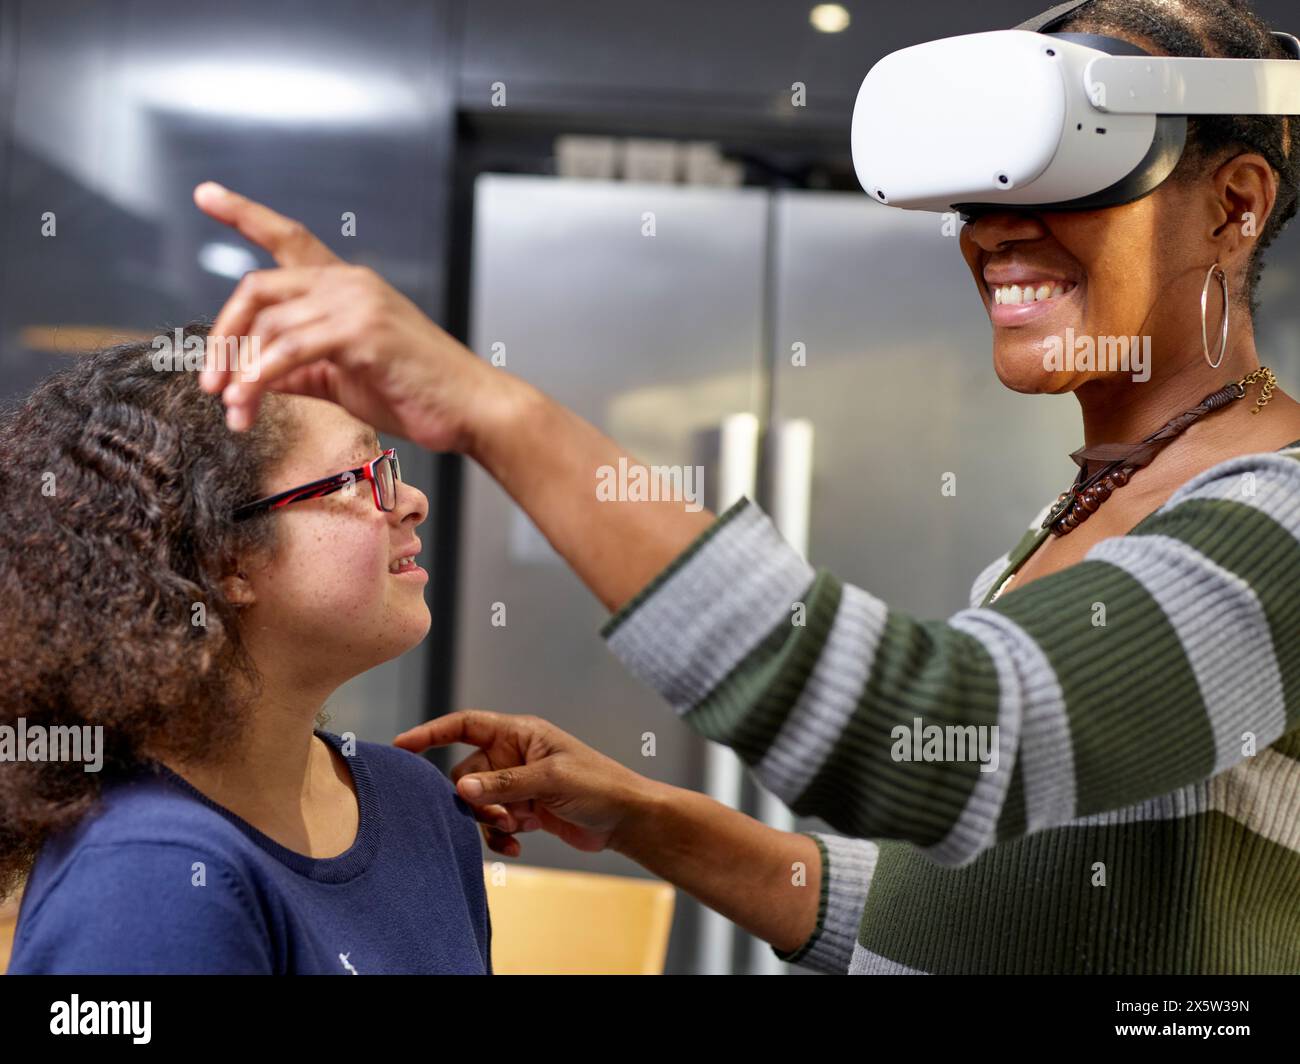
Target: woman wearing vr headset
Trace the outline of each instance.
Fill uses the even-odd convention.
[[[977,577],[970,606],[941,622],[916,619],[804,562],[747,499],[717,517],[661,502],[596,502],[592,471],[624,456],[618,445],[529,385],[480,361],[370,274],[340,264],[297,226],[228,192],[201,187],[200,206],[275,253],[284,268],[245,278],[221,313],[216,333],[261,336],[268,368],[252,386],[205,375],[206,387],[224,392],[232,428],[248,424],[266,387],[330,397],[372,422],[431,448],[469,454],[503,485],[613,616],[601,631],[611,650],[704,736],[735,748],[761,782],[799,814],[820,816],[843,835],[780,833],[698,795],[646,781],[536,718],[457,712],[398,737],[411,750],[460,740],[480,747],[454,773],[498,853],[519,853],[517,832],[538,825],[583,848],[616,847],[772,944],[780,956],[828,972],[1300,972],[1300,446],[1300,406],[1261,372],[1250,315],[1263,249],[1297,210],[1297,134],[1291,117],[1191,118],[1183,159],[1168,180],[1131,202],[1095,209],[973,211],[960,243],[993,324],[994,369],[1008,386],[1023,393],[1076,393],[1086,443],[1075,493],[1039,514],[1019,545]],[[1102,0],[1040,19],[1035,29],[1107,35],[1155,54],[1289,59],[1292,53],[1243,4]],[[1077,335],[1150,335],[1152,377],[1140,383],[1121,372],[1045,369],[1041,339],[1071,327]],[[932,725],[996,734],[997,764],[903,756],[907,736]]]
[[[647,780],[537,718],[466,709],[397,737],[407,750],[464,741],[479,748],[452,773],[496,853],[520,854],[519,834],[540,827],[583,849],[617,848],[771,944],[780,957],[823,971],[862,973],[1300,972],[1300,479],[1300,406],[1263,373],[1250,326],[1261,252],[1296,211],[1298,150],[1291,118],[1193,118],[1181,163],[1158,187],[1129,202],[1084,210],[993,208],[971,212],[960,243],[993,324],[994,371],[1020,393],[1076,393],[1085,443],[1076,488],[1038,514],[1020,543],[976,578],[970,605],[943,621],[916,619],[804,562],[748,499],[717,516],[668,502],[597,501],[593,471],[627,457],[616,443],[527,383],[478,359],[369,270],[343,264],[299,225],[216,185],[195,190],[199,207],[273,253],[281,268],[245,276],[215,322],[214,335],[259,337],[265,353],[257,382],[208,369],[202,386],[223,396],[231,429],[246,431],[270,391],[325,397],[385,431],[478,460],[526,512],[612,615],[601,631],[612,651],[704,736],[730,746],[796,813],[819,816],[843,834],[779,832],[700,795]],[[1100,34],[1159,55],[1286,58],[1291,54],[1244,5],[1213,0],[1094,0],[1038,21],[1037,30]],[[1070,328],[1078,335],[1150,335],[1154,357],[1148,382],[1107,370],[1045,368],[1041,340]],[[934,730],[992,739],[993,758],[952,758],[924,747]]]

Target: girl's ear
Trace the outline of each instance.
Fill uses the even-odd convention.
[[[238,567],[234,572],[224,578],[222,584],[224,593],[227,599],[238,608],[245,607],[253,604],[256,600],[252,585],[242,567]]]

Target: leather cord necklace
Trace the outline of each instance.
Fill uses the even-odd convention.
[[[1260,394],[1251,413],[1257,414],[1272,396],[1277,380],[1270,368],[1262,367],[1235,382],[1231,382],[1207,396],[1195,407],[1173,418],[1161,428],[1137,444],[1103,444],[1078,449],[1069,456],[1081,467],[1072,487],[1060,495],[1040,527],[1059,537],[1075,529],[1102,505],[1116,488],[1124,486],[1136,470],[1150,463],[1161,450],[1199,418],[1244,397],[1248,386],[1263,378]],[[1106,463],[1090,476],[1088,470],[1090,460]]]

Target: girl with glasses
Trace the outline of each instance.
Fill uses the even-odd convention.
[[[420,643],[430,626],[417,530],[428,514],[427,498],[402,480],[396,451],[382,449],[373,428],[333,404],[304,396],[274,396],[251,433],[230,433],[219,400],[201,393],[194,374],[156,371],[148,344],[136,343],[89,354],[47,378],[0,425],[0,451],[7,474],[0,525],[4,685],[0,723],[25,729],[77,728],[103,740],[101,765],[34,759],[5,764],[0,779],[0,896],[26,879],[10,968],[12,973],[491,973],[490,940],[478,829],[470,809],[436,767],[410,752],[325,731],[323,708],[338,686]],[[206,338],[207,326],[196,323],[185,334]]]

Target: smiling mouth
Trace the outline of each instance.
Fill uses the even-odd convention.
[[[1024,284],[1004,284],[988,286],[994,305],[1022,305],[1047,302],[1069,293],[1077,286],[1075,282],[1053,279],[1032,280]]]

